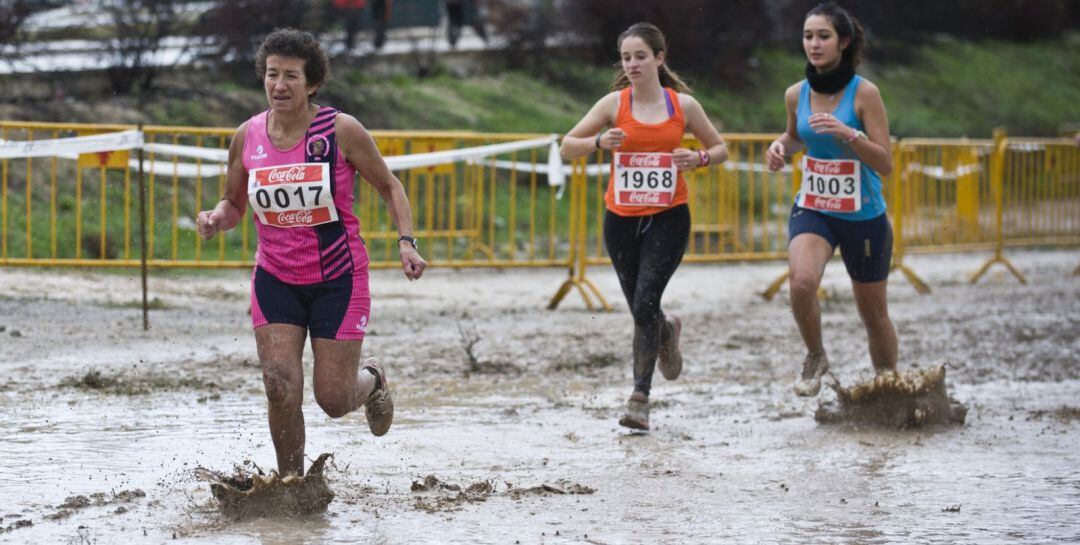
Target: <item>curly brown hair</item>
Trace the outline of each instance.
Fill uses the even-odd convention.
[[[330,78],[330,66],[328,57],[320,42],[310,33],[291,28],[282,28],[274,31],[266,37],[255,56],[255,64],[256,72],[260,80],[264,78],[267,70],[266,61],[269,56],[275,55],[300,59],[304,61],[304,72],[308,85],[320,86]]]

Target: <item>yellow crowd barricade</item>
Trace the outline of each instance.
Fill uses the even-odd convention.
[[[142,257],[140,233],[144,230],[148,267],[217,268],[251,267],[256,241],[250,220],[206,243],[195,233],[194,214],[213,207],[224,192],[226,155],[233,129],[153,126],[142,127],[140,144],[85,152],[48,148],[54,139],[123,133],[136,127],[117,125],[0,122],[0,197],[0,265],[139,266]],[[535,147],[396,171],[411,201],[416,236],[421,239],[423,254],[435,267],[565,267],[569,275],[548,304],[553,309],[574,289],[590,309],[612,307],[586,274],[588,266],[609,263],[603,241],[604,194],[610,170],[610,153],[597,153],[566,166],[566,186],[549,185],[550,149]],[[883,181],[895,238],[894,264],[921,292],[929,289],[902,261],[909,252],[994,251],[994,255],[973,278],[975,282],[992,264],[1003,263],[1023,282],[1023,277],[1004,257],[1005,246],[1080,245],[1080,152],[1070,139],[1015,138],[997,134],[994,140],[944,139],[903,139],[894,144],[894,172]],[[763,156],[774,135],[727,134],[730,159],[686,174],[692,223],[685,262],[783,259],[786,255],[788,218],[799,180],[798,157],[778,173],[768,172]],[[372,133],[385,157],[435,153],[517,142],[548,135],[457,132],[376,131]],[[368,184],[357,183],[355,209],[373,267],[398,267],[397,233],[377,193]],[[763,294],[771,298],[786,279],[781,276]],[[683,145],[700,147],[691,137]],[[22,158],[15,151],[32,150]]]
[[[462,267],[488,266],[507,267],[569,266],[571,241],[569,231],[569,199],[558,199],[559,188],[550,186],[541,168],[530,168],[545,162],[548,150],[535,148],[472,161],[461,161],[397,171],[412,204],[414,233],[421,241],[424,256],[435,266]],[[71,156],[13,158],[0,160],[0,265],[137,266],[139,222],[136,153],[128,151]],[[142,165],[146,196],[147,262],[150,267],[214,268],[244,268],[252,266],[256,240],[250,220],[245,220],[233,230],[206,242],[196,235],[194,219],[198,211],[213,208],[225,190],[224,158],[234,130],[144,126],[145,148]],[[397,233],[378,194],[366,183],[357,183],[354,207],[373,268],[399,267]],[[377,132],[372,133],[385,156],[443,151],[546,136],[538,135],[414,132]],[[6,141],[32,141],[133,129],[123,126],[2,122],[0,138]],[[177,155],[173,151],[178,148],[205,150],[207,158]]]

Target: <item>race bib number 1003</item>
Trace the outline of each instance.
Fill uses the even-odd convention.
[[[336,221],[338,217],[330,189],[329,163],[304,163],[254,169],[249,172],[248,196],[250,205],[258,218],[264,225],[287,228],[298,227],[308,227]]]
[[[803,177],[797,205],[804,208],[830,212],[855,212],[861,209],[861,166],[858,160],[822,160],[806,156],[803,165]]]
[[[614,158],[614,190],[615,204],[623,206],[669,206],[673,202],[676,188],[677,172],[671,153],[620,153],[616,152]]]

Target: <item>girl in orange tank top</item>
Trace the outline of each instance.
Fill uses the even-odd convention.
[[[664,289],[681,261],[689,240],[690,224],[687,187],[681,172],[726,160],[727,147],[698,102],[689,95],[687,86],[664,63],[666,44],[662,32],[652,24],[638,23],[624,31],[617,42],[623,65],[610,93],[601,99],[564,138],[559,152],[564,160],[576,159],[603,150],[612,150],[612,168],[605,197],[606,209],[603,228],[605,244],[634,320],[633,356],[634,388],[619,424],[637,430],[649,430],[649,398],[653,373],[658,361],[661,374],[670,381],[678,377],[683,365],[679,344],[681,321],[677,316],[665,316],[660,306]],[[700,150],[682,149],[683,134],[689,129],[704,147]]]
[[[632,111],[633,95],[633,87],[626,87],[619,92],[619,105],[614,126],[626,134],[618,151],[624,153],[639,152],[670,153],[681,146],[686,125],[681,105],[676,91],[670,88],[663,88],[665,104],[669,117],[663,122],[654,124],[643,123],[634,118]],[[687,203],[687,190],[685,181],[681,172],[676,175],[674,198],[670,205],[660,206],[633,206],[616,204],[615,195],[615,164],[613,161],[605,198],[607,209],[621,216],[644,216],[663,211],[669,207]]]

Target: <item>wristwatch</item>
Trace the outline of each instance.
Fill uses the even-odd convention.
[[[417,249],[418,240],[414,237],[407,235],[403,235],[399,237],[398,242],[405,241],[411,244],[414,249]]]

